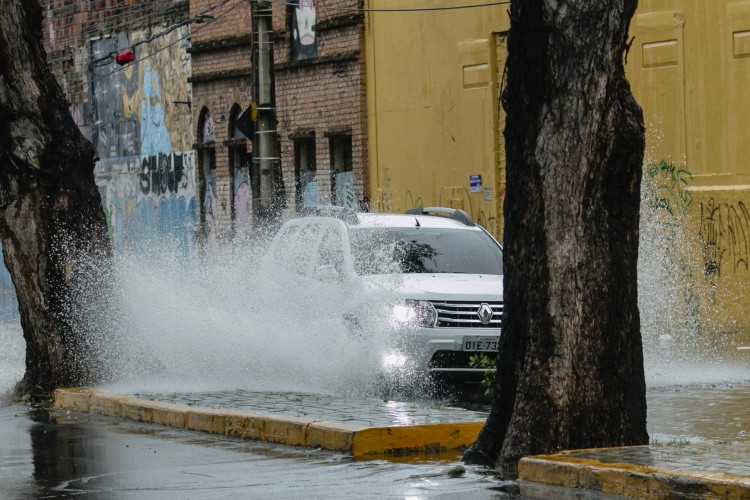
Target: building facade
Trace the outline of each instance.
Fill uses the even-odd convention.
[[[696,331],[722,337],[711,345],[725,345],[729,351],[750,346],[750,318],[744,297],[750,284],[750,140],[750,95],[745,90],[750,79],[750,0],[691,1],[687,0],[641,0],[630,27],[633,43],[627,55],[626,72],[635,96],[644,109],[647,143],[643,185],[644,197],[641,238],[643,261],[657,258],[649,253],[659,253],[660,270],[648,274],[651,281],[657,273],[668,295],[652,300],[662,305],[644,313],[643,322],[668,324],[679,342],[700,344]],[[383,211],[400,211],[415,206],[444,205],[463,208],[501,240],[503,199],[505,185],[502,92],[508,23],[507,5],[442,11],[392,12],[402,6],[397,0],[369,0],[366,18],[366,45],[369,139],[372,205]],[[427,9],[476,3],[462,0],[437,0],[421,4]]]
[[[294,0],[271,3],[277,146],[281,174],[277,183],[286,216],[323,204],[395,212],[418,206],[445,205],[463,209],[500,239],[505,183],[502,96],[508,25],[508,6],[475,6],[471,0],[431,0],[415,11],[404,11],[399,0]],[[235,122],[252,106],[252,6],[245,0],[112,0],[80,1],[46,0],[43,30],[50,64],[71,103],[71,112],[80,128],[95,143],[99,160],[96,171],[116,248],[130,248],[161,234],[191,249],[201,239],[207,247],[253,231],[261,182],[246,127],[242,132]],[[685,309],[723,330],[733,329],[750,340],[750,324],[743,299],[750,278],[750,164],[746,136],[750,126],[750,98],[744,88],[750,79],[750,0],[642,0],[630,26],[633,44],[627,55],[627,75],[646,118],[647,136],[644,195],[666,212],[667,228],[679,227],[680,244],[666,250],[689,285],[681,295]],[[112,58],[130,47],[137,61],[121,68]]]
[[[442,8],[477,4],[467,0],[440,0],[418,3],[422,10],[398,12],[401,3],[394,0],[369,0],[366,17],[367,105],[369,132],[372,205],[379,211],[397,212],[420,206],[447,206],[464,210],[500,240],[502,235],[502,210],[505,189],[504,156],[502,133],[504,117],[499,98],[502,84],[509,22],[506,6],[487,6],[453,10],[438,10]]]
[[[205,17],[202,23],[193,25],[190,36],[190,52],[192,60],[192,74],[189,79],[192,86],[192,98],[191,105],[195,142],[193,146],[197,160],[196,180],[199,202],[197,232],[205,247],[211,248],[238,235],[246,235],[252,226],[254,187],[257,191],[257,183],[251,180],[252,140],[235,127],[238,118],[251,104],[251,70],[252,36],[251,11],[249,2],[242,0],[219,2],[212,0],[190,0],[190,13],[192,17]]]
[[[94,144],[97,158],[95,173],[114,246],[119,250],[147,251],[154,241],[168,241],[187,254],[195,249],[195,195],[189,77],[191,71],[187,37],[189,21],[187,1],[99,0],[95,2],[48,0],[44,5],[43,33],[49,64],[70,103],[70,111],[80,129]],[[132,54],[132,63],[122,66],[116,61],[118,54]]]
[[[369,180],[367,135],[364,36],[364,18],[359,0],[295,0],[290,2],[274,3],[273,12],[275,75],[278,134],[286,199],[286,213],[290,214],[319,205],[336,205],[357,209],[369,206]]]
[[[750,104],[747,88],[750,81],[750,2],[746,0],[718,0],[707,2],[680,0],[642,0],[631,23],[632,47],[628,55],[626,71],[636,98],[643,108],[647,130],[646,165],[643,187],[654,186],[652,195],[667,222],[664,227],[680,226],[678,244],[668,248],[668,257],[674,261],[674,271],[689,285],[679,294],[685,308],[720,337],[728,335],[727,346],[750,347],[750,318],[745,297],[750,286]]]

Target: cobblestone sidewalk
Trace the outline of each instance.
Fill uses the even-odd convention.
[[[458,422],[469,422],[486,421],[487,413],[440,405],[439,403],[400,402],[369,398],[347,398],[316,394],[275,392],[255,392],[243,390],[203,393],[137,393],[132,395],[141,399],[194,406],[203,408],[248,410],[293,417],[306,417],[364,427],[381,427],[404,426]]]
[[[702,443],[655,445],[606,449],[570,451],[548,456],[529,457],[522,460],[519,467],[519,475],[523,484],[521,491],[537,497],[548,490],[554,496],[560,491],[540,489],[536,485],[543,485],[596,492],[632,498],[737,499],[750,499],[750,442],[732,442],[712,443]]]

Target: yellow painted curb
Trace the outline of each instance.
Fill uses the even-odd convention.
[[[458,423],[430,424],[420,425],[373,428],[367,428],[355,433],[352,442],[352,452],[355,456],[384,454],[393,456],[406,455],[416,453],[434,453],[444,450],[465,448],[472,444],[485,422],[462,422]]]
[[[468,447],[476,438],[485,422],[468,422],[370,428],[320,420],[246,411],[213,409],[144,400],[133,397],[94,391],[84,388],[73,388],[55,390],[55,406],[73,411],[97,413],[104,415],[245,439],[250,439],[290,445],[313,447],[350,453],[355,456],[375,456],[379,455],[398,456],[416,453],[428,453]]]
[[[626,463],[604,462],[572,456],[577,451],[566,451],[558,454],[526,457],[519,461],[519,479],[521,483],[521,494],[531,495],[532,483],[561,487],[581,489],[634,498],[662,499],[679,497],[692,498],[697,494],[706,499],[750,499],[750,478],[734,476],[722,473],[683,471],[657,466],[646,466]]]

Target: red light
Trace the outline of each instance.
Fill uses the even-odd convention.
[[[133,49],[128,49],[116,55],[116,63],[122,66],[130,63],[135,60],[135,55]]]

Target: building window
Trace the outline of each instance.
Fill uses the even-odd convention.
[[[331,136],[329,140],[330,144],[332,195],[332,204],[349,208],[357,209],[357,204],[354,195],[354,191],[352,165],[352,141],[351,136]]]
[[[297,61],[313,58],[317,56],[317,41],[314,29],[316,22],[316,9],[314,4],[314,0],[290,0],[291,18],[290,26],[291,40],[290,40],[292,60]]]
[[[294,140],[295,178],[296,176],[297,191],[296,198],[298,211],[302,209],[315,207],[318,205],[317,198],[318,187],[315,154],[315,138],[312,136]]]
[[[205,144],[214,143],[216,139],[215,136],[214,122],[210,112],[204,108],[205,113],[203,113],[202,125],[201,134],[201,142]]]
[[[202,210],[201,211],[201,233],[205,241],[215,236],[216,228],[217,207],[216,192],[216,165],[215,152],[213,148],[208,148],[201,151],[200,169],[202,173],[200,198]]]
[[[252,221],[252,204],[255,197],[254,188],[257,183],[252,183],[251,172],[251,156],[247,150],[247,136],[236,126],[242,114],[242,110],[239,105],[235,103],[230,113],[229,135],[231,139],[229,143],[229,164],[232,188],[231,211],[232,228],[235,235],[246,236],[250,232]]]
[[[201,111],[199,117],[198,129],[200,141],[199,148],[199,176],[200,188],[199,192],[200,210],[200,232],[204,243],[215,240],[217,223],[216,176],[216,157],[214,147],[215,139],[214,122],[208,109],[204,107]]]

